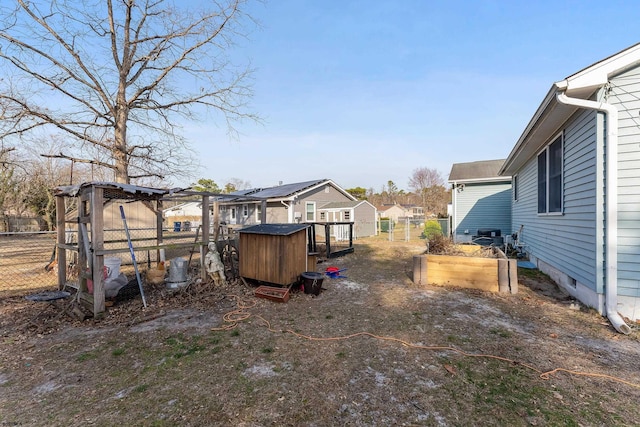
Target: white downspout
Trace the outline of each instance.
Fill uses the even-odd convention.
[[[286,211],[287,211],[287,215],[288,223],[293,223],[293,203],[290,205],[288,205],[285,201],[281,200],[280,201],[283,206],[284,206]]]
[[[452,232],[453,242],[457,244],[457,182],[453,182],[452,190],[453,194],[452,207],[453,221],[452,228]]]
[[[611,323],[617,331],[626,334],[631,334],[631,329],[617,312],[617,232],[618,194],[617,190],[618,182],[618,167],[617,163],[618,151],[618,111],[615,106],[607,103],[567,97],[563,90],[558,92],[556,97],[559,103],[598,111],[606,113],[606,211],[605,215],[606,227],[605,233],[606,271],[605,296],[606,314]]]

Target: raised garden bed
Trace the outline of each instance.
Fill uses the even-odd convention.
[[[517,260],[508,258],[500,251],[494,252],[495,257],[479,256],[474,256],[473,249],[464,248],[460,251],[471,251],[470,255],[448,255],[426,254],[413,256],[413,282],[419,285],[453,286],[476,289],[492,292],[517,293]]]

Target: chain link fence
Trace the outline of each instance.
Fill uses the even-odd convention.
[[[56,232],[17,232],[15,233],[0,233],[0,295],[4,295],[21,292],[29,289],[53,287],[57,286],[57,275],[52,267],[52,263],[55,259]]]
[[[387,240],[392,241],[418,242],[424,240],[423,234],[425,223],[425,219],[415,219],[408,217],[394,219],[378,219],[378,232],[380,236],[387,237]],[[437,220],[445,236],[449,236],[450,232],[449,222],[449,218],[441,218]]]
[[[57,232],[16,232],[14,233],[0,233],[0,296],[12,296],[45,289],[57,289],[58,267],[56,249]],[[193,227],[185,231],[163,230],[162,241],[165,260],[170,261],[179,257],[187,261],[192,274],[197,274],[200,261],[200,249],[203,243],[200,227]],[[156,266],[162,255],[157,248],[156,229],[137,228],[129,230],[136,261],[140,271],[144,273],[147,269]],[[124,229],[104,230],[104,249],[110,252],[105,258],[117,258],[120,262],[120,271],[130,279],[135,277],[134,267],[128,240]],[[76,248],[66,250],[67,285],[78,287],[78,270],[83,267],[78,265],[78,239],[76,230],[68,230],[66,234],[66,244]],[[224,233],[217,245],[221,254],[224,245],[229,244],[237,248],[237,235],[233,233]]]
[[[57,279],[56,232],[15,232],[11,233],[0,233],[0,296],[15,295],[37,290],[57,288]],[[185,259],[189,264],[191,273],[196,275],[200,260],[200,250],[202,246],[202,231],[196,223],[190,227],[172,228],[164,229],[161,237],[165,260],[169,261],[179,257]],[[129,230],[136,261],[141,272],[156,265],[162,256],[157,248],[156,228],[135,228]],[[392,241],[422,242],[423,221],[404,218],[397,221],[391,220],[379,220],[375,225],[377,232],[377,238]],[[128,240],[124,228],[104,230],[104,248],[110,252],[105,257],[119,258],[122,272],[130,278],[135,276]],[[79,265],[77,248],[78,242],[77,230],[67,230],[65,243],[77,249],[66,251],[68,285],[77,286]],[[329,237],[332,251],[339,251],[349,247],[348,225],[330,226]],[[237,248],[237,234],[226,230],[221,235],[218,244],[220,254],[226,242]],[[317,243],[326,245],[326,234],[324,227],[316,226]],[[360,230],[371,228],[375,224],[362,224],[353,228],[353,236],[355,240],[366,236],[360,236]],[[449,222],[445,219],[442,226],[444,232]],[[213,229],[209,233],[213,237]]]

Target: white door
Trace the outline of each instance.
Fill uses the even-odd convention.
[[[230,224],[235,225],[237,222],[237,209],[236,207],[232,207],[231,209],[230,220]]]

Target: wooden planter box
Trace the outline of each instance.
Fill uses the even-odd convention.
[[[466,256],[430,255],[416,255],[413,259],[413,282],[419,285],[455,286],[493,292],[517,293],[517,260],[502,258],[487,258]]]
[[[279,288],[267,286],[262,286],[258,287],[255,291],[255,296],[277,302],[287,302],[290,297],[290,293],[288,288]]]

